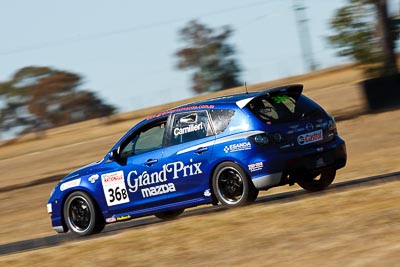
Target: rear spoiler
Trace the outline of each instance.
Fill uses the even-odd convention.
[[[239,108],[242,109],[249,103],[254,99],[263,96],[270,97],[268,96],[275,95],[287,94],[294,95],[299,95],[302,93],[303,89],[303,85],[301,84],[292,84],[294,85],[289,85],[276,87],[264,90],[259,92],[255,94],[251,97],[237,101],[236,103]]]

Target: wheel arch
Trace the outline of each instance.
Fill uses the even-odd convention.
[[[83,187],[79,187],[81,188],[75,188],[67,192],[63,197],[62,202],[60,207],[61,209],[61,217],[62,225],[66,233],[67,232],[69,231],[67,224],[66,226],[64,211],[64,208],[66,201],[70,195],[76,192],[83,192],[87,194],[91,199],[92,200],[95,207],[99,212],[95,214],[98,216],[102,216],[100,218],[105,221],[105,218],[103,213],[96,199],[90,191]]]
[[[241,168],[246,175],[247,178],[250,186],[255,188],[252,178],[252,177],[247,170],[243,167],[241,163],[233,159],[227,159],[216,162],[215,164],[214,164],[210,172],[208,179],[209,188],[212,189],[212,180],[215,173],[216,168],[220,165],[226,162],[234,163],[235,164]],[[215,197],[213,190],[211,190],[212,200],[213,198],[213,205],[215,200],[216,202],[216,195]]]

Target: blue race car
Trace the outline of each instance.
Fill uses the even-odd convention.
[[[149,215],[154,215],[162,219],[171,219],[177,217],[187,208],[205,204],[221,204],[229,208],[241,206],[256,200],[259,190],[266,190],[273,187],[296,183],[308,191],[321,191],[333,182],[337,169],[344,167],[347,159],[345,143],[338,135],[334,118],[328,114],[317,104],[302,94],[303,85],[289,85],[269,89],[264,91],[230,95],[186,105],[160,113],[145,119],[128,131],[111,149],[102,160],[84,167],[69,174],[58,183],[53,190],[47,205],[54,230],[60,233],[70,231],[78,235],[88,235],[101,231],[106,224]]]

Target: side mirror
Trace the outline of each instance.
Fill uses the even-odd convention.
[[[118,161],[120,160],[119,146],[118,148],[113,150],[114,151],[109,152],[109,160]]]

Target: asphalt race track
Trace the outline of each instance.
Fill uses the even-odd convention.
[[[105,229],[99,234],[88,237],[77,237],[70,234],[61,234],[40,238],[15,242],[7,244],[0,245],[0,255],[15,253],[31,250],[36,250],[42,248],[55,246],[78,239],[82,240],[89,239],[100,238],[104,236],[117,234],[118,233],[125,229],[135,227],[145,227],[152,224],[159,223],[168,223],[154,217],[145,217],[147,218],[133,220],[129,221],[107,225]],[[312,194],[323,194],[327,192],[340,191],[362,186],[371,186],[383,183],[393,182],[400,180],[400,172],[395,172],[376,176],[341,182],[332,184],[329,188],[321,192],[311,193],[304,190],[299,190],[262,197],[258,198],[254,205],[259,205],[263,203],[274,203],[294,201]],[[219,206],[207,206],[185,212],[182,216],[193,216],[223,211],[226,209]]]

